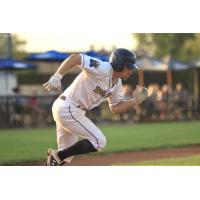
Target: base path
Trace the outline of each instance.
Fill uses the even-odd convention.
[[[164,159],[174,157],[180,157],[193,155],[200,154],[200,146],[195,146],[191,147],[171,148],[164,149],[148,150],[141,151],[125,152],[113,153],[101,155],[96,154],[96,155],[87,156],[75,157],[73,161],[72,166],[108,166],[114,164],[118,164],[118,165],[127,163],[131,163],[150,160],[160,159]]]
[[[73,161],[70,166],[102,166],[117,165],[121,165],[130,163],[134,163],[142,161],[161,159],[165,159],[175,157],[181,157],[195,155],[200,155],[200,145],[196,146],[185,147],[173,148],[159,149],[151,150],[135,151],[123,152],[109,153],[105,154],[101,154],[95,153],[97,154],[79,156],[75,157]],[[38,162],[26,162],[15,164],[16,167],[16,165],[25,166],[44,166],[45,164],[45,160]]]

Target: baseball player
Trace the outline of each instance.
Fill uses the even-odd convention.
[[[122,79],[128,79],[132,74],[134,69],[138,69],[136,62],[136,55],[127,49],[119,48],[112,52],[109,62],[102,62],[101,60],[81,54],[73,54],[66,59],[60,66],[56,72],[43,87],[49,91],[52,90],[61,90],[61,80],[68,71],[76,66],[80,67],[82,71],[75,79],[71,85],[55,100],[52,107],[53,117],[56,123],[58,150],[48,149],[47,166],[58,166],[66,163],[70,163],[75,155],[86,154],[92,152],[102,151],[106,144],[106,139],[104,135],[101,131],[90,119],[85,116],[86,110],[90,110],[107,100],[109,104],[110,110],[114,113],[122,113],[127,111],[135,105],[143,102],[147,97],[147,89],[137,86],[134,94],[134,98],[129,100],[124,99],[122,87]]]

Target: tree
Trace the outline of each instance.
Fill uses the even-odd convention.
[[[183,47],[180,51],[180,54],[184,56],[185,60],[191,61],[198,60],[200,59],[200,34],[198,33],[196,33],[194,38],[192,39],[188,39],[185,43]]]
[[[136,33],[138,34],[133,34],[136,39],[138,43],[136,48],[139,54],[146,54],[150,56],[153,56],[154,54],[154,45],[152,37],[152,34],[148,33]]]
[[[0,33],[0,57],[4,57],[2,58],[9,57],[13,57],[17,59],[22,59],[26,57],[26,53],[24,49],[24,47],[26,43],[26,41],[20,38],[19,37],[18,35],[14,34],[4,33]]]
[[[194,40],[196,40],[197,35],[193,33],[142,33],[136,33],[138,34],[134,34],[134,35],[138,41],[137,51],[145,53],[148,55],[153,56],[157,58],[163,58],[167,56],[171,57],[171,58],[180,60],[185,61],[189,58],[187,54],[192,45],[196,46]],[[193,48],[197,56],[197,49]]]
[[[0,58],[2,58],[7,57],[8,53],[8,37],[6,33],[0,33]]]

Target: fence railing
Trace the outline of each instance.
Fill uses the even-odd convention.
[[[92,121],[100,123],[125,122],[131,122],[156,121],[183,120],[200,119],[200,109],[199,105],[193,104],[193,96],[188,96],[187,102],[183,103],[179,103],[171,101],[152,101],[151,99],[147,99],[144,103],[136,106],[134,108],[123,114],[112,114],[109,108],[107,103],[104,104],[86,113]],[[18,95],[16,96],[0,96],[0,128],[23,127],[42,127],[49,126],[54,124],[51,108],[53,103],[57,96],[24,96]]]
[[[22,96],[16,95],[18,96],[1,96],[0,99],[0,127],[2,128],[11,127],[28,127],[47,126],[53,124],[53,120],[51,112],[51,108],[53,101],[58,97],[54,96]]]

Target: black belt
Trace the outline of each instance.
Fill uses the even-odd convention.
[[[63,96],[58,97],[64,101],[67,99],[65,98],[67,97]],[[80,107],[82,106],[77,105],[76,107],[81,109],[84,110],[86,110]]]

